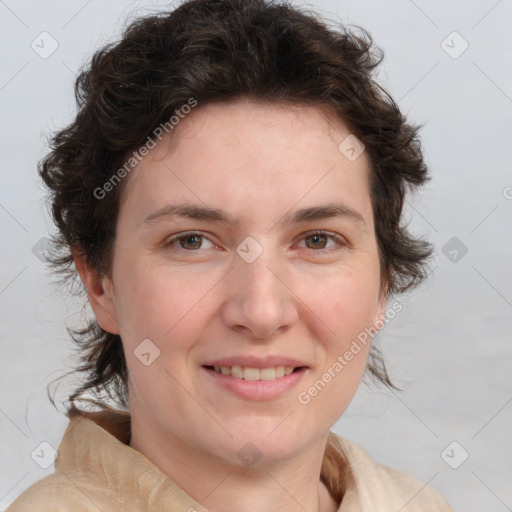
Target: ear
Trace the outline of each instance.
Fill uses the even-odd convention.
[[[113,334],[120,334],[119,325],[116,318],[115,300],[112,281],[106,276],[102,276],[99,271],[90,266],[89,262],[85,254],[82,254],[79,249],[74,247],[71,251],[77,270],[88,294],[89,302],[99,325],[104,330]]]

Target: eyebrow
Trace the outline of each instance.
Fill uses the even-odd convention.
[[[149,224],[160,221],[167,220],[173,217],[181,217],[213,222],[220,222],[236,226],[240,225],[240,221],[224,210],[203,206],[185,203],[186,204],[167,205],[151,214],[145,218],[142,224]],[[342,203],[328,203],[328,204],[300,209],[293,212],[289,212],[281,218],[280,223],[289,224],[296,224],[329,218],[342,217],[349,219],[366,228],[366,223],[363,216],[356,210]]]

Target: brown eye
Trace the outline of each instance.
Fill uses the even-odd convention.
[[[322,254],[336,252],[342,249],[347,245],[344,239],[339,235],[322,231],[317,231],[305,235],[303,238],[306,248],[311,249],[315,252]],[[335,242],[329,246],[328,245],[330,240]]]
[[[317,234],[310,235],[306,237],[305,236],[305,240],[311,240],[311,246],[309,246],[306,242],[306,244],[310,248],[315,249],[319,249],[317,248],[323,249],[327,243],[328,236],[317,233]]]
[[[180,242],[180,246],[185,249],[198,249],[202,245],[201,236],[196,234],[193,234],[182,237],[178,239]]]
[[[204,245],[206,241],[212,245],[208,238],[201,234],[193,232],[194,233],[187,233],[183,235],[173,237],[166,242],[165,246],[172,251],[178,251],[182,250],[190,252],[195,252],[199,249],[205,248]]]

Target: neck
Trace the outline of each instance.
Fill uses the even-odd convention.
[[[164,435],[149,425],[141,425],[132,417],[132,433],[130,446],[144,455],[192,498],[209,510],[217,512],[259,512],[278,509],[282,512],[336,512],[338,505],[320,479],[321,466],[327,440],[327,435],[317,441],[292,458],[249,468],[222,460],[215,456],[195,449],[179,439]]]

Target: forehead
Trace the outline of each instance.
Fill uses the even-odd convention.
[[[226,102],[213,102],[198,106],[180,119],[174,116],[176,124],[171,132],[149,156],[148,160],[156,161],[167,156],[181,144],[186,144],[187,139],[194,144],[209,147],[208,140],[213,137],[227,146],[242,145],[247,152],[250,142],[254,147],[254,134],[261,140],[259,147],[265,144],[270,148],[269,141],[289,147],[298,146],[305,138],[310,152],[327,144],[338,146],[340,139],[344,139],[352,133],[346,122],[337,117],[335,113],[324,105],[302,105],[283,102],[275,102],[252,99],[246,97]],[[279,132],[279,140],[275,139],[275,132]],[[302,146],[305,153],[307,148]],[[362,155],[364,160],[367,155]]]
[[[230,209],[236,215],[252,217],[278,214],[283,209],[290,209],[294,204],[305,207],[320,202],[324,203],[342,200],[349,205],[368,211],[369,196],[368,179],[369,163],[365,152],[352,162],[340,151],[339,145],[351,135],[349,128],[326,109],[320,107],[272,104],[248,100],[239,100],[234,102],[199,105],[179,122],[170,135],[164,138],[131,172],[122,202],[131,202],[131,208],[147,211],[174,200]]]

